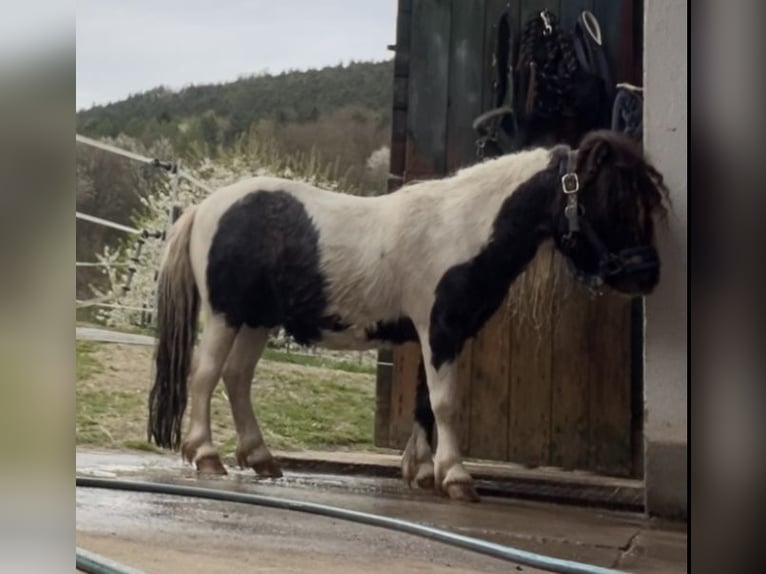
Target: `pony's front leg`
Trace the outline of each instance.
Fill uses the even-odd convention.
[[[213,391],[220,377],[224,363],[231,349],[236,331],[227,325],[222,317],[209,313],[199,347],[194,358],[190,381],[190,422],[188,431],[182,445],[182,455],[190,462],[194,463],[199,473],[208,474],[227,474],[212,441],[210,410],[210,404]]]
[[[433,366],[429,344],[422,344],[423,357],[431,405],[435,420],[437,435],[437,445],[434,461],[435,484],[437,491],[447,494],[451,499],[471,501],[480,500],[474,488],[472,476],[464,469],[456,427],[457,369],[455,359],[441,363],[438,369]],[[428,341],[428,337],[422,337],[421,340]]]

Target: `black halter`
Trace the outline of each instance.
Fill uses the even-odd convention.
[[[577,155],[577,150],[570,150],[565,161],[561,161],[559,167],[562,190],[567,199],[564,214],[567,220],[568,228],[562,242],[563,252],[575,278],[597,293],[604,284],[607,277],[621,277],[625,278],[656,269],[659,265],[659,259],[656,249],[650,245],[624,249],[616,253],[611,253],[600,239],[585,215],[585,209],[578,201],[579,179],[575,170]],[[570,256],[581,237],[585,239],[594,250],[598,258],[598,267],[596,273],[587,273],[578,268]]]

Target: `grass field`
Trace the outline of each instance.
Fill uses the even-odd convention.
[[[258,366],[252,392],[254,406],[267,443],[272,449],[371,449],[372,445],[374,417],[374,368],[370,364],[324,357],[291,354],[269,349]],[[146,404],[152,369],[152,351],[151,347],[78,341],[76,349],[77,359],[77,401],[76,434],[77,445],[96,447],[155,450],[146,440]],[[235,450],[236,438],[224,387],[221,382],[215,390],[211,408],[213,437],[223,456],[230,456]]]

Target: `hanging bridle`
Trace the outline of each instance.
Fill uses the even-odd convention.
[[[600,289],[604,284],[606,278],[620,276],[628,279],[632,275],[650,271],[659,267],[659,259],[656,249],[650,246],[642,246],[624,249],[616,253],[611,253],[600,239],[585,215],[585,210],[578,200],[578,193],[580,189],[579,180],[576,169],[577,150],[570,150],[565,161],[560,161],[559,172],[562,190],[566,198],[564,213],[567,223],[567,231],[562,240],[562,249],[572,272],[576,279],[584,284],[593,292],[600,294]],[[586,273],[576,266],[570,255],[581,238],[587,241],[598,255],[598,267],[596,273]]]

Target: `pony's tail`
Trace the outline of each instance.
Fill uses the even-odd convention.
[[[149,395],[148,440],[153,441],[160,447],[176,450],[180,447],[182,422],[187,400],[187,379],[190,373],[200,301],[192,269],[189,249],[191,233],[196,209],[192,207],[182,214],[173,226],[160,268],[157,286],[157,340],[155,350],[155,371],[154,382]]]

